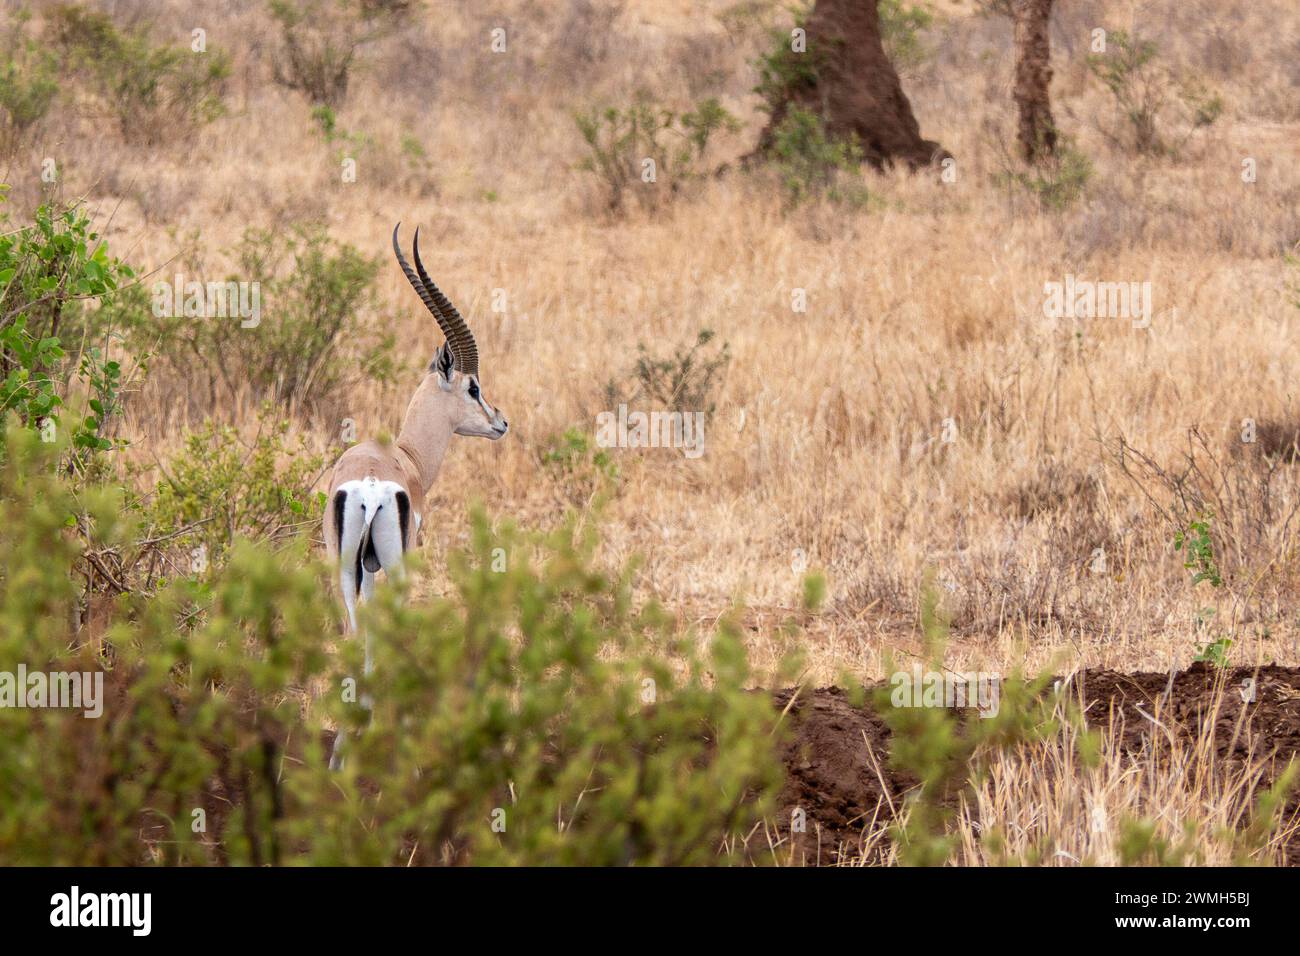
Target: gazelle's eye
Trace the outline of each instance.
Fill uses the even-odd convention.
[[[469,385],[468,392],[471,398],[478,400],[480,396],[480,391],[477,382],[471,380]]]

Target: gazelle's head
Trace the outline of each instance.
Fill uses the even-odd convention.
[[[509,424],[498,409],[489,404],[484,395],[477,375],[456,369],[454,358],[446,343],[437,350],[426,377],[447,397],[443,404],[454,423],[454,434],[475,437],[485,437],[495,440],[505,436]]]
[[[422,263],[418,248],[418,228],[413,243],[415,266],[414,272],[403,256],[398,240],[399,223],[393,234],[393,247],[399,263],[408,280],[434,317],[447,340],[438,348],[416,396],[422,405],[436,410],[452,424],[454,433],[458,435],[499,439],[506,434],[509,425],[501,412],[487,401],[479,380],[477,347],[472,333],[458,311],[430,279]]]

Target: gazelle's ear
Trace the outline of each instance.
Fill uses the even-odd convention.
[[[453,364],[452,353],[445,342],[437,351],[429,367],[429,371],[440,375],[444,380],[449,382]]]

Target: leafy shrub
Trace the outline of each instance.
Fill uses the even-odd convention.
[[[712,355],[706,354],[716,334],[710,329],[702,329],[691,346],[677,346],[670,357],[652,357],[643,342],[637,345],[638,356],[631,372],[634,385],[631,395],[624,394],[618,382],[611,379],[606,386],[606,402],[611,407],[647,398],[661,410],[712,413],[716,404],[711,394],[717,377],[730,361],[729,345],[724,342],[719,350]]]
[[[336,167],[350,161],[367,167],[369,175],[380,179],[395,187],[407,188],[420,195],[436,194],[437,188],[433,174],[433,164],[424,145],[417,136],[405,132],[395,141],[389,137],[378,138],[364,131],[353,131],[340,126],[335,110],[323,105],[312,108],[311,117],[324,142],[332,148],[333,161]]]
[[[256,323],[236,316],[177,315],[182,305],[162,287],[172,285],[165,278],[155,289],[153,306],[137,293],[113,303],[101,322],[123,329],[134,349],[156,352],[157,359],[188,382],[191,393],[206,388],[208,408],[246,393],[256,399],[333,414],[334,404],[347,387],[367,378],[383,382],[395,375],[394,338],[390,332],[377,335],[361,316],[378,308],[374,286],[380,260],[365,257],[352,245],[333,241],[321,228],[305,227],[287,232],[249,229],[233,253],[238,270],[221,285],[243,281],[258,292],[261,313]],[[202,273],[202,266],[191,262],[190,277]]]
[[[1175,533],[1174,544],[1175,550],[1184,553],[1184,568],[1194,572],[1190,583],[1194,586],[1204,581],[1209,583],[1214,588],[1223,587],[1223,580],[1214,555],[1214,544],[1212,534],[1213,512],[1199,514],[1197,519],[1189,522],[1186,529],[1181,529]]]
[[[1222,99],[1197,81],[1178,78],[1158,62],[1159,48],[1154,42],[1117,30],[1106,35],[1106,53],[1089,55],[1087,63],[1090,70],[1110,92],[1128,133],[1102,131],[1115,142],[1122,142],[1137,153],[1160,155],[1175,153],[1195,131],[1213,124],[1223,112]],[[1177,127],[1179,131],[1170,134],[1170,127]]]
[[[1093,174],[1093,165],[1086,155],[1074,146],[1068,137],[1061,137],[1053,154],[1042,158],[1029,169],[1013,168],[1012,162],[1007,162],[1005,170],[996,178],[1005,184],[1023,189],[1035,198],[1044,210],[1061,211],[1071,206],[1083,196]]]
[[[830,136],[821,117],[809,110],[791,106],[774,132],[771,155],[789,205],[796,205],[818,196],[823,196],[832,201],[863,205],[869,200],[868,189],[860,178],[859,167],[862,160],[862,149],[855,140]]]
[[[569,503],[575,505],[598,504],[615,489],[619,478],[618,466],[609,452],[596,446],[594,439],[589,433],[572,426],[550,441],[541,455],[541,463],[558,483]]]
[[[257,433],[250,441],[244,441],[233,427],[209,421],[185,437],[183,450],[162,467],[162,477],[145,512],[152,533],[173,536],[177,545],[187,551],[199,546],[212,562],[221,562],[238,537],[275,546],[305,531],[315,532],[323,514],[324,494],[310,492],[327,467],[325,456],[311,451],[301,437],[295,446],[288,442],[289,422],[276,419],[269,405],[262,408]]]
[[[269,9],[280,30],[282,48],[273,62],[273,78],[278,84],[301,93],[314,105],[337,109],[345,101],[353,65],[360,47],[382,36],[394,26],[396,17],[406,12],[407,3],[371,0],[270,0]]]
[[[1291,465],[1285,455],[1269,454],[1262,448],[1255,454],[1223,454],[1220,446],[1196,426],[1187,431],[1186,445],[1163,461],[1131,445],[1121,436],[1108,450],[1109,459],[1123,477],[1152,504],[1154,516],[1165,526],[1196,586],[1207,581],[1215,594],[1222,589],[1236,600],[1249,601],[1267,593],[1281,594],[1291,587],[1294,564],[1289,558],[1294,540],[1290,530],[1293,513]]]
[[[865,154],[856,138],[831,135],[821,114],[804,104],[817,89],[826,51],[816,47],[795,50],[790,32],[778,29],[772,31],[768,48],[755,62],[760,78],[753,90],[763,98],[763,110],[780,119],[760,147],[778,176],[789,207],[816,197],[863,206],[871,199],[858,171]],[[909,62],[919,62],[923,55],[917,32],[929,23],[929,14],[917,7],[906,7],[898,0],[880,4],[882,31],[887,43],[894,46],[891,55],[904,57]],[[794,8],[796,27],[804,29],[811,7]]]
[[[119,29],[109,16],[73,4],[56,8],[52,17],[55,40],[63,52],[63,70],[89,80],[118,125],[125,140],[149,145],[164,142],[215,119],[224,111],[223,88],[229,73],[229,58],[221,51],[194,52],[189,48],[155,44],[147,29]]]
[[[241,541],[209,584],[178,580],[132,614],[116,611],[105,633],[105,654],[66,632],[75,591],[70,574],[84,547],[59,530],[82,513],[104,546],[135,533],[122,518],[120,495],[96,492],[76,497],[39,462],[46,449],[16,433],[15,453],[0,474],[0,658],[39,669],[105,672],[104,713],[96,720],[71,710],[0,708],[0,859],[9,864],[682,864],[722,862],[767,809],[781,780],[772,736],[776,715],[767,696],[747,692],[748,669],[737,626],[725,621],[700,655],[695,638],[674,641],[662,611],[632,608],[628,572],[608,575],[593,568],[594,537],[567,527],[549,536],[527,535],[474,515],[471,546],[449,560],[455,595],[425,604],[397,603],[398,589],[382,587],[362,616],[376,643],[376,670],[354,693],[361,652],[349,641],[336,662],[321,639],[339,626],[322,570],[293,550],[276,555]],[[342,772],[329,772],[320,721],[327,714],[355,729]],[[373,696],[373,712],[364,728],[357,692]],[[307,708],[306,687],[330,688]]]
[[[710,142],[719,130],[736,130],[739,122],[713,98],[700,102],[689,112],[678,114],[643,98],[624,108],[610,106],[575,116],[575,122],[590,153],[580,164],[580,168],[594,173],[605,188],[608,208],[614,212],[622,208],[629,190],[645,205],[654,205],[703,174],[702,164]],[[661,176],[668,182],[668,191],[657,186]]]
[[[769,736],[775,723],[768,698],[745,691],[749,671],[737,626],[726,620],[699,657],[688,640],[673,640],[667,620],[655,606],[632,612],[629,571],[611,577],[591,569],[596,537],[566,528],[543,539],[503,527],[496,534],[478,514],[470,548],[450,561],[465,619],[447,607],[400,610],[389,595],[371,626],[382,636],[376,671],[404,674],[403,686],[376,698],[375,722],[362,738],[358,777],[395,770],[376,805],[379,842],[348,807],[332,799],[324,827],[303,819],[302,837],[315,840],[314,851],[329,861],[391,861],[389,847],[402,846],[397,861],[454,861],[604,865],[712,863],[724,861],[719,840],[754,825],[780,778]],[[685,665],[676,677],[665,655],[679,655]]]
[[[879,0],[877,6],[880,22],[882,45],[889,60],[900,73],[919,66],[929,56],[920,34],[934,23],[934,16],[923,7],[906,3],[902,0]]]
[[[361,321],[359,312],[376,308],[374,286],[380,261],[365,256],[349,244],[332,242],[322,231],[307,229],[280,240],[273,232],[253,230],[247,233],[239,253],[240,274],[259,284],[269,309],[269,320],[252,330],[241,329],[238,323],[215,323],[210,327],[239,360],[237,368],[260,392],[273,396],[277,401],[311,405],[364,377],[386,382],[394,371],[394,337],[388,333],[377,338]],[[353,340],[366,343],[355,352],[344,351],[340,345]]]
[[[0,156],[8,156],[21,145],[30,129],[46,115],[59,90],[57,61],[48,51],[43,50],[26,36],[25,27],[30,15],[24,10],[15,15],[13,28],[0,44]]]
[[[1197,646],[1193,661],[1208,663],[1225,670],[1229,665],[1229,652],[1234,642],[1231,638],[1221,637],[1213,641],[1206,642]]]
[[[373,141],[370,137],[363,133],[354,133],[346,130],[338,125],[336,112],[331,106],[321,105],[313,108],[311,116],[321,133],[326,143],[339,145],[344,148],[359,149],[372,145]]]
[[[110,294],[134,274],[128,265],[110,256],[81,207],[59,210],[44,204],[36,210],[32,223],[0,234],[0,414],[13,411],[23,425],[50,438],[61,428],[69,429],[71,441],[65,467],[83,473],[97,453],[116,446],[108,436],[109,420],[117,410],[121,381],[121,365],[96,346],[86,347],[82,338],[71,351],[64,345],[66,329],[75,330],[83,302]],[[8,217],[0,214],[0,226],[7,226]],[[0,186],[0,202],[6,187]]]
[[[753,91],[763,99],[763,108],[771,115],[802,92],[816,90],[822,54],[817,48],[797,51],[793,48],[791,31],[774,28],[770,31],[768,47],[753,64],[757,68],[759,80]],[[805,29],[810,7],[805,6],[793,9],[795,28]]]
[[[49,470],[50,447],[21,431],[9,432],[10,459],[0,471],[0,539],[9,556],[0,575],[0,657],[35,670],[89,672],[103,679],[102,718],[87,719],[81,710],[0,708],[0,730],[9,742],[0,758],[0,857],[4,862],[114,864],[214,860],[270,862],[279,853],[261,844],[266,772],[278,759],[268,730],[298,707],[285,692],[288,675],[319,671],[324,657],[319,637],[330,625],[329,604],[318,600],[315,574],[261,554],[242,554],[209,597],[192,581],[173,586],[129,616],[117,605],[106,631],[90,635],[72,632],[77,593],[74,575],[84,557],[96,550],[126,547],[136,534],[120,490],[90,488],[75,496]],[[221,822],[252,841],[232,837],[230,849],[203,843],[201,812],[220,813],[222,784],[240,801]],[[64,532],[75,524],[93,529],[91,542]],[[189,625],[178,622],[197,606]],[[315,629],[315,648],[304,640]],[[283,632],[299,639],[276,642]]]
[[[1208,583],[1213,590],[1222,589],[1225,583],[1216,559],[1213,528],[1215,515],[1211,512],[1203,512],[1174,533],[1174,550],[1182,554],[1184,569],[1192,572],[1190,583],[1193,588],[1202,583]],[[1220,668],[1227,668],[1229,651],[1234,642],[1227,635],[1197,643],[1194,660],[1209,663]],[[1206,607],[1197,614],[1197,631],[1206,630],[1216,614],[1216,608]]]

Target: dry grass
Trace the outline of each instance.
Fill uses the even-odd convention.
[[[732,0],[426,4],[406,30],[364,48],[338,125],[370,136],[354,183],[342,182],[335,148],[322,142],[303,98],[270,82],[276,35],[262,3],[113,3],[117,15],[152,17],[156,34],[184,41],[196,24],[234,60],[226,118],[158,149],[129,148],[106,123],[70,110],[55,114],[4,171],[17,209],[38,201],[40,159],[57,158],[65,197],[87,195],[115,251],[148,270],[167,264],[193,232],[213,263],[251,226],[282,229],[312,220],[369,254],[384,255],[394,221],[423,225],[430,271],[470,319],[479,338],[486,394],[508,413],[513,431],[504,443],[455,442],[430,502],[428,589],[440,588],[436,554],[465,535],[468,499],[531,523],[553,521],[571,500],[540,456],[569,425],[592,431],[607,379],[628,374],[640,342],[662,355],[709,327],[732,349],[698,460],[665,449],[615,451],[622,479],[603,526],[610,558],[644,557],[639,583],[690,622],[713,620],[734,598],[746,602],[757,664],[770,669],[787,647],[778,629],[798,602],[797,550],[829,577],[829,606],[805,626],[809,683],[882,678],[882,651],[914,648],[919,588],[928,571],[945,590],[955,629],[949,664],[959,669],[1061,666],[1163,669],[1191,660],[1200,610],[1214,603],[1237,663],[1300,663],[1293,513],[1300,496],[1294,456],[1298,270],[1284,260],[1300,241],[1300,112],[1295,95],[1298,10],[1280,0],[1065,4],[1054,26],[1057,120],[1096,167],[1083,202],[1054,213],[1002,182],[1004,142],[1012,128],[1010,25],[942,2],[927,62],[907,84],[922,130],[958,157],[958,180],[864,173],[876,201],[862,210],[816,204],[787,211],[768,179],[732,170],[652,210],[605,217],[571,114],[599,102],[626,102],[641,88],[674,107],[716,95],[745,125],[720,143],[724,160],[744,154],[761,124],[750,61],[780,6],[749,19]],[[1092,27],[1137,29],[1159,42],[1165,60],[1220,89],[1227,112],[1176,159],[1139,159],[1109,147],[1097,128],[1113,109],[1083,64]],[[1169,472],[1182,468],[1192,427],[1207,437],[1241,522],[1220,530],[1234,570],[1220,594],[1192,588],[1173,541],[1176,493],[1153,472],[1126,473],[1116,453],[1121,440]],[[1120,795],[1107,812],[1134,807],[1209,808],[1207,819],[1229,825],[1240,811],[1240,783],[1211,791],[1182,785],[1166,767],[1148,772],[1110,753],[1087,792]],[[1042,314],[1043,284],[1066,277],[1152,283],[1156,316],[1147,330],[1118,319],[1049,322]],[[1043,793],[1052,780],[1008,763],[968,811],[1022,829],[1026,813],[1075,832],[1078,853],[1111,854]],[[395,267],[383,270],[375,329],[393,329],[414,370],[436,346],[434,331]],[[188,423],[146,386],[122,424],[140,461],[168,454]],[[398,426],[405,390],[368,386],[345,399],[362,434]],[[1269,511],[1248,492],[1262,467],[1271,469]],[[414,168],[398,146],[408,136],[423,145],[429,166]],[[1262,423],[1260,448],[1238,447],[1243,418]],[[298,420],[323,448],[338,423]],[[508,53],[489,52],[492,27],[507,27]],[[243,422],[252,410],[243,403],[212,413]],[[807,314],[791,312],[793,289],[807,290]],[[507,311],[491,312],[493,289],[506,291]],[[1241,181],[1245,157],[1256,160],[1257,181]],[[1039,764],[1065,761],[1065,750],[1044,750]]]
[[[1217,709],[1212,708],[1193,743],[1172,734],[1164,723],[1170,719],[1158,708],[1148,717],[1156,729],[1140,752],[1125,752],[1119,745],[1125,717],[1116,714],[1098,715],[1106,731],[1096,764],[1088,767],[1079,759],[1079,728],[1068,725],[1061,735],[1016,752],[996,755],[970,797],[964,797],[955,830],[960,844],[952,861],[957,865],[1004,865],[1008,860],[1063,866],[1083,864],[1106,866],[1147,864],[1224,866],[1250,864],[1281,865],[1300,828],[1300,820],[1284,814],[1275,829],[1256,822],[1260,787],[1269,780],[1267,757],[1231,762],[1216,756],[1209,739]],[[1148,844],[1136,834],[1140,827],[1150,827]]]

